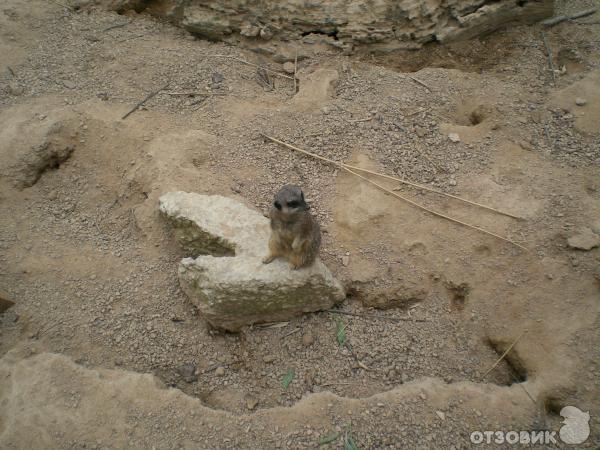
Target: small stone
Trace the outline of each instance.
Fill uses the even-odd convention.
[[[436,409],[436,414],[443,422],[445,419],[445,413],[441,411],[437,410]]]
[[[521,140],[519,143],[519,145],[523,150],[530,151],[532,150],[532,146],[530,142],[526,140]]]
[[[260,31],[260,35],[261,39],[266,40],[270,40],[273,36],[273,32],[267,27],[263,27]]]
[[[0,292],[0,314],[1,314],[16,304],[11,300],[9,300],[8,295],[2,292]]]
[[[215,371],[215,375],[220,376],[224,376],[225,374],[225,368],[223,366],[219,366]]]
[[[14,96],[18,96],[23,95],[24,91],[23,87],[20,86],[16,83],[12,82],[8,84],[8,90],[10,94]]]
[[[591,229],[587,228],[582,228],[579,232],[568,239],[568,245],[572,248],[580,250],[590,250],[593,248],[600,246],[600,235],[594,233]]]
[[[187,383],[191,383],[197,381],[198,378],[196,374],[196,367],[194,364],[190,363],[186,363],[181,366],[177,369],[179,371],[178,372]]]
[[[276,359],[277,358],[273,355],[267,355],[263,357],[263,361],[266,363],[271,363],[275,361]]]
[[[252,24],[247,24],[241,27],[240,33],[242,36],[251,37],[255,37],[259,35],[261,30],[258,26],[250,25]]]
[[[586,99],[582,98],[576,98],[575,100],[575,104],[578,106],[585,106],[587,102]]]
[[[460,142],[460,136],[456,133],[450,133],[448,136],[451,142],[456,143]]]
[[[309,332],[308,332],[304,334],[302,340],[303,345],[307,347],[313,344],[315,339],[314,340],[314,336]]]
[[[342,263],[344,266],[348,266],[349,262],[349,257],[348,255],[344,255],[342,258]]]
[[[217,84],[221,83],[224,79],[224,76],[219,72],[214,72],[211,77],[212,82],[213,84]]]
[[[295,72],[295,64],[292,62],[287,62],[283,64],[283,71],[287,73],[292,74]]]
[[[74,89],[76,86],[77,85],[73,82],[69,80],[62,80],[62,84],[68,89]]]
[[[246,398],[246,406],[248,410],[254,410],[258,404],[258,400],[255,398],[251,396],[250,396]]]

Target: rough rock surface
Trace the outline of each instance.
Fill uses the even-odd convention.
[[[342,48],[350,48],[357,45],[368,45],[390,50],[396,48],[417,47],[431,41],[449,41],[473,37],[491,32],[512,21],[519,21],[532,23],[552,15],[554,0],[527,0],[517,2],[513,0],[458,0],[421,2],[412,0],[379,0],[375,2],[366,0],[339,0],[324,2],[306,2],[298,0],[253,2],[248,0],[232,0],[212,2],[170,0],[161,3],[161,8],[151,8],[153,14],[163,15],[192,33],[206,39],[215,40],[228,40],[243,37],[252,40],[265,41],[274,37],[285,41],[301,39],[311,44],[320,37],[330,44]],[[106,2],[110,8],[122,10],[130,8],[139,11],[145,7],[145,3],[138,1],[111,0]]]
[[[370,288],[367,286],[362,286],[358,285],[353,287],[353,293],[361,302],[364,306],[373,307],[379,309],[402,308],[408,308],[413,305],[421,302],[425,300],[427,295],[427,290],[420,286],[418,286],[414,283],[408,283],[406,284],[398,284],[385,288]]]
[[[268,220],[260,214],[229,198],[181,192],[174,192],[163,195],[159,200],[160,211],[174,226],[177,239],[185,249],[198,257],[182,259],[179,268],[179,279],[183,289],[209,323],[219,328],[235,332],[245,325],[285,320],[303,313],[329,308],[345,297],[342,287],[321,261],[317,260],[313,266],[292,272],[285,261],[277,260],[268,265],[261,263],[267,251],[267,244],[270,232]]]
[[[12,113],[0,115],[0,121],[3,125],[0,131],[0,177],[9,180],[13,186],[22,189],[34,185],[45,170],[57,167],[70,156],[74,148],[64,137],[64,124],[59,119],[45,115],[37,116],[23,108]]]
[[[588,228],[584,227],[576,234],[568,238],[568,245],[572,248],[582,250],[590,250],[593,248],[600,246],[600,235],[596,234],[595,232]]]

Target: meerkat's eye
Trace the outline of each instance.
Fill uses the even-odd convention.
[[[289,201],[291,202],[287,202],[287,206],[291,208],[295,208],[299,206],[299,202],[297,201]]]
[[[277,201],[276,200],[273,204],[275,207],[276,208],[279,210],[281,210],[281,204]]]

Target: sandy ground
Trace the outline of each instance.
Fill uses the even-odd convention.
[[[220,44],[204,42],[144,15],[119,15],[94,8],[74,12],[47,1],[6,0],[0,9],[0,291],[16,305],[0,315],[0,446],[7,448],[311,448],[343,448],[352,440],[358,448],[470,448],[469,433],[479,430],[560,430],[562,406],[571,405],[590,413],[591,435],[581,448],[600,446],[599,372],[600,249],[580,250],[567,245],[584,228],[593,241],[600,233],[600,34],[597,15],[545,30],[557,71],[551,75],[539,26],[507,29],[482,40],[390,56],[344,56],[315,47],[299,64],[297,93],[291,79],[259,72],[234,57],[280,71],[282,67],[254,54]],[[313,313],[276,327],[251,327],[238,334],[222,333],[205,325],[177,284],[177,263],[183,255],[157,211],[157,197],[173,189],[230,196],[264,212],[281,184],[301,184],[324,231],[321,257],[351,294],[340,308],[357,316]],[[508,212],[510,217],[386,180],[377,181],[413,201],[518,243],[528,251],[503,240],[426,213],[347,174],[265,140],[263,132],[332,159],[373,169]],[[70,151],[24,183],[24,161],[49,148]],[[407,288],[424,292],[421,301],[404,305],[397,299]],[[168,83],[167,87],[124,120],[122,116],[140,100]],[[558,11],[585,9],[595,2],[558,3]],[[349,345],[340,346],[335,336],[341,320]],[[487,374],[500,355],[518,339],[506,358]],[[295,377],[286,389],[281,381],[292,369]]]

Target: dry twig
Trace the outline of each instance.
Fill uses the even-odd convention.
[[[483,380],[505,357],[521,338],[527,331],[528,330],[524,330],[513,342],[491,367],[487,370],[481,378]]]
[[[298,56],[298,52],[297,47],[295,52],[294,69],[294,73],[293,80],[294,86],[293,85],[294,92],[293,90],[294,94],[295,95],[297,91],[297,68]]]
[[[409,317],[391,317],[380,315],[370,314],[354,313],[345,311],[337,310],[323,310],[326,312],[333,314],[345,315],[366,318],[387,320],[397,322],[405,321],[422,322],[426,322],[426,319],[416,319]]]
[[[565,15],[557,16],[547,20],[543,21],[542,24],[546,27],[550,27],[567,20],[572,20],[588,16],[593,14],[597,12],[599,8],[595,7],[590,9],[581,11],[570,15]]]
[[[370,121],[374,119],[374,117],[368,117],[370,118],[360,119],[352,120],[348,120],[349,123],[359,123],[366,122]]]
[[[163,93],[168,95],[175,96],[224,96],[228,95],[227,93],[211,92],[212,93],[196,92],[174,92],[168,91],[170,92],[165,92]]]
[[[116,24],[110,26],[103,29],[102,32],[106,32],[110,30],[123,27],[129,24],[130,23],[128,20],[127,22]]]
[[[556,76],[554,67],[553,60],[552,52],[547,40],[546,35],[542,30],[542,37],[546,51],[548,63],[550,70],[551,70],[554,84],[556,84]]]
[[[122,116],[121,120],[123,120],[128,117],[128,116],[134,112],[147,101],[154,97],[155,96],[161,91],[168,87],[170,83],[170,80],[169,82],[159,89],[148,94],[144,99],[139,102],[129,111],[124,115]]]
[[[528,252],[528,249],[514,241],[474,225],[467,223],[430,209],[419,204],[400,195],[393,191],[388,189],[381,185],[345,167],[344,169],[367,182],[375,186],[381,190],[410,204],[431,214],[475,230],[512,244]]]
[[[301,330],[301,328],[297,327],[299,328],[296,328],[282,336],[280,339],[283,339]]]
[[[348,169],[355,170],[388,179],[420,189],[467,203],[503,215],[516,219],[522,220],[522,218],[500,210],[472,201],[437,190],[424,185],[399,178],[376,172],[366,169],[344,163],[340,163],[335,161],[307,151],[264,134],[265,133],[259,133],[263,136],[275,142],[294,150],[312,157],[319,159],[347,170]]]
[[[258,65],[247,61],[237,57],[226,55],[210,55],[208,56],[217,57],[228,58],[244,64],[258,68],[274,74],[275,75],[285,78],[289,79],[293,79],[293,77],[289,76],[268,68],[263,66]]]
[[[416,83],[424,87],[430,92],[432,92],[432,90],[427,84],[416,78],[412,76],[408,75],[407,76]]]

